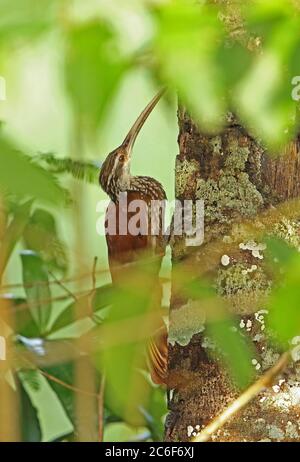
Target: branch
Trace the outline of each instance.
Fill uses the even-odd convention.
[[[94,259],[92,271],[92,291],[95,291],[96,287],[96,270],[98,259],[97,255],[96,257],[95,255]]]
[[[278,362],[263,375],[252,385],[234,401],[218,416],[209,424],[196,436],[191,439],[191,442],[207,442],[216,431],[223,427],[230,418],[244,407],[261,392],[266,388],[270,387],[274,381],[274,380],[287,366],[291,358],[290,352],[286,352],[279,358]]]
[[[18,305],[14,305],[7,308],[3,308],[2,312],[13,311],[15,313],[35,307],[46,305],[53,302],[60,301],[68,300],[70,299],[70,295],[61,295],[59,296],[51,297],[43,299],[37,301],[33,301],[29,303],[25,302]],[[80,298],[85,296],[87,295],[87,291],[81,291],[83,292],[78,292],[73,295],[76,296]],[[1,302],[10,301],[9,299],[1,298],[1,295],[0,298]]]
[[[38,286],[42,286],[51,285],[57,284],[57,281],[53,280],[55,281],[36,281],[33,283],[26,283],[28,284],[18,283],[6,284],[0,285],[0,290],[3,291],[20,288],[30,288]],[[92,273],[90,271],[85,273],[72,277],[61,279],[60,282],[64,284],[78,282],[76,281],[81,281],[81,280],[90,278]],[[105,274],[109,271],[106,269],[102,269],[104,270],[98,270],[96,273],[100,275]]]
[[[102,375],[101,380],[98,396],[98,439],[99,437],[98,442],[103,442],[104,428],[104,404],[105,384],[105,375]]]
[[[28,284],[18,283],[6,284],[0,285],[0,292],[5,292],[9,290],[21,288],[27,288],[40,287],[57,284],[56,280],[51,281],[36,281],[33,283],[26,283]],[[109,273],[109,269],[104,269],[96,270],[92,269],[94,270],[76,276],[59,280],[60,283],[64,284],[72,283],[92,278],[93,280],[97,276],[105,275]],[[127,263],[122,266],[120,265],[116,265],[115,269],[129,268],[137,263]],[[160,279],[163,284],[171,281],[168,277],[161,277]]]
[[[89,316],[93,317],[93,308],[92,303],[93,297],[96,291],[96,268],[98,259],[96,255],[94,258],[92,270],[92,288],[89,293],[88,296],[88,306]]]
[[[76,295],[65,286],[63,282],[56,277],[55,274],[50,271],[49,272],[49,273],[56,283],[72,298],[73,298],[76,303],[77,299]]]
[[[95,393],[89,392],[73,386],[65,382],[50,374],[46,372],[41,369],[37,369],[41,374],[49,380],[54,382],[60,385],[65,388],[70,390],[76,393],[78,393],[90,396],[97,397],[98,399],[98,395]]]

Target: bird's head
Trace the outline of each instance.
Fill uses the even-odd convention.
[[[131,158],[127,150],[121,145],[121,146],[113,151],[108,155],[101,168],[99,179],[100,184],[103,190],[110,196],[112,200],[115,200],[119,192],[127,190],[130,184],[130,162]]]
[[[160,99],[164,92],[164,89],[158,93],[146,107],[135,122],[121,145],[108,155],[101,168],[99,179],[100,184],[103,190],[109,195],[112,200],[116,200],[119,193],[127,191],[130,186],[131,175],[130,170],[130,166],[133,148],[138,135],[150,114]]]

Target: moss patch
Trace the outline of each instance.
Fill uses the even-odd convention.
[[[175,194],[177,199],[184,196],[186,199],[186,191],[190,189],[191,183],[199,173],[199,163],[194,160],[181,159],[177,158],[176,161],[175,174],[176,172],[176,189]]]
[[[205,311],[200,307],[200,303],[196,301],[189,300],[187,304],[178,309],[171,311],[170,316],[169,343],[173,345],[176,343],[182,346],[188,345],[193,336],[198,333],[202,332],[205,328],[204,324],[205,322]]]
[[[255,216],[263,204],[263,199],[260,193],[255,186],[250,180],[249,175],[244,171],[249,155],[249,148],[240,146],[236,139],[229,139],[228,144],[228,150],[223,169],[221,169],[218,178],[205,180],[201,178],[197,180],[196,191],[196,195],[198,199],[203,199],[205,204],[205,214],[206,222],[213,222],[217,221],[221,224],[231,223],[237,217],[248,217]],[[214,139],[211,141],[213,151],[216,150]],[[217,149],[221,156],[224,154]]]
[[[252,272],[247,272],[248,266],[239,263],[230,267],[219,269],[217,274],[216,285],[217,293],[229,300],[234,312],[242,314],[247,313],[252,312],[256,309],[259,304],[264,302],[268,294],[271,287],[271,283],[267,276],[262,268],[258,267],[256,271]]]
[[[275,226],[273,234],[274,235],[283,239],[294,247],[300,251],[300,235],[299,231],[300,227],[299,220],[290,220],[285,218],[282,220],[276,225]]]

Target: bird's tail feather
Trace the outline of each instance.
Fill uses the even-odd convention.
[[[149,341],[148,348],[148,361],[151,377],[154,383],[163,386],[167,385],[168,367],[168,334],[167,329],[163,325]]]

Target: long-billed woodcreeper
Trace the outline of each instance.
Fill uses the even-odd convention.
[[[161,229],[157,236],[151,235],[151,224],[154,219],[159,222],[162,227],[162,216],[150,216],[154,213],[151,207],[151,201],[156,200],[162,201],[166,199],[166,194],[161,184],[153,178],[146,176],[132,176],[130,169],[132,152],[135,142],[140,131],[150,114],[163,95],[164,91],[160,91],[151,101],[136,120],[122,144],[108,155],[102,166],[99,178],[100,185],[115,205],[115,208],[108,207],[106,215],[106,222],[111,219],[116,221],[116,233],[110,233],[106,226],[106,239],[108,251],[109,266],[113,284],[117,284],[126,268],[125,264],[134,264],[143,256],[152,256],[159,260],[155,268],[157,282],[159,287],[159,273],[162,259],[165,253],[166,239]],[[127,193],[127,208],[132,201],[141,200],[147,204],[148,233],[141,235],[132,235],[128,232],[124,234],[119,233],[119,225],[118,220],[120,203],[119,198],[121,193]],[[153,336],[149,342],[148,354],[152,379],[157,384],[166,384],[167,358],[167,331],[163,325]],[[126,211],[126,220],[130,220],[131,214]],[[109,217],[110,213],[114,213],[114,217]]]

